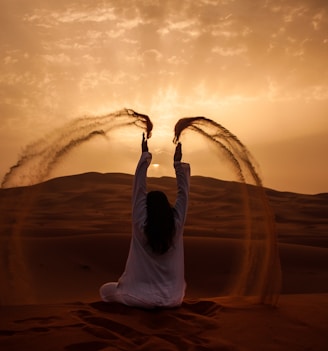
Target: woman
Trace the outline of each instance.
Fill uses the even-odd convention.
[[[162,307],[173,307],[181,305],[184,297],[186,285],[184,277],[184,262],[183,231],[188,203],[190,172],[189,164],[181,162],[182,154],[180,142],[176,147],[174,157],[174,165],[177,182],[177,197],[175,206],[171,207],[165,194],[159,191],[152,191],[147,194],[146,187],[147,170],[153,157],[148,151],[147,141],[143,134],[142,145],[142,154],[136,169],[133,186],[132,203],[132,236],[129,253],[124,272],[118,282],[104,284],[100,289],[100,296],[104,302],[117,302],[132,306],[147,308]]]

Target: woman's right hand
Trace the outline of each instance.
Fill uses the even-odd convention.
[[[180,162],[182,158],[182,146],[180,142],[178,142],[176,146],[174,157],[174,161],[176,162]]]

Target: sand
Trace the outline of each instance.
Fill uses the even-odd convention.
[[[104,282],[118,279],[123,270],[128,251],[130,236],[130,208],[132,176],[123,174],[87,174],[58,178],[33,187],[0,190],[1,230],[0,305],[0,350],[240,350],[328,350],[328,194],[307,195],[266,190],[275,214],[283,279],[280,299],[276,307],[254,304],[239,298],[227,298],[224,293],[234,276],[233,268],[238,253],[244,225],[238,184],[201,177],[192,177],[190,203],[185,233],[185,256],[187,292],[183,305],[177,309],[147,311],[116,304],[106,304],[99,301],[98,288]],[[165,190],[173,202],[175,191],[175,179],[165,177],[149,179],[149,187]]]

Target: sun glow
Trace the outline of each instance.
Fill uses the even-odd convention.
[[[153,119],[156,120],[156,126],[154,126],[154,135],[159,136],[163,138],[173,138],[173,131],[176,120],[178,116],[179,108],[179,95],[176,89],[169,87],[165,89],[160,89],[158,93],[153,97],[150,109],[150,113]]]

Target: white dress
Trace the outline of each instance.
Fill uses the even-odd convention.
[[[137,166],[134,179],[132,198],[132,236],[129,253],[124,272],[117,283],[106,283],[100,289],[100,294],[103,300],[109,302],[114,301],[123,303],[127,305],[149,308],[156,307],[173,307],[181,304],[184,297],[186,285],[184,275],[184,261],[183,230],[187,211],[190,181],[190,168],[189,164],[180,162],[174,162],[177,182],[177,196],[175,206],[175,234],[173,244],[169,250],[162,255],[154,254],[151,249],[147,244],[147,240],[144,232],[144,226],[147,216],[146,203],[147,191],[146,184],[147,170],[153,156],[148,152],[143,152]]]

